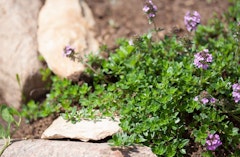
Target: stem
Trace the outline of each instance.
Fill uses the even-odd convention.
[[[199,86],[201,86],[203,77],[203,69],[200,69],[201,71],[199,83]]]
[[[157,33],[157,27],[155,21],[153,20],[154,29]]]
[[[21,123],[22,118],[20,117],[19,116],[19,120],[20,121],[16,122],[16,128],[13,130],[12,135],[14,135],[17,130],[18,130]]]
[[[79,57],[78,61],[82,63],[94,72],[94,73],[99,74],[101,73],[97,72],[93,67],[92,69],[92,66],[88,64],[88,63],[84,61],[82,57]]]
[[[158,31],[157,26],[154,20],[152,20],[152,22],[154,26],[154,30],[157,36],[157,39],[160,40],[160,38],[158,34]]]
[[[79,62],[83,63],[83,64],[93,71],[94,73],[98,75],[102,75],[102,74],[95,70],[91,65],[84,61],[82,57],[79,57]],[[102,76],[105,82],[110,83],[108,80],[106,80],[104,76]]]
[[[94,73],[99,74],[101,74],[93,68],[92,69],[92,65],[91,67],[88,63],[84,62],[84,65],[91,69]]]
[[[0,153],[0,157],[4,151],[10,144],[10,136],[6,137],[8,138],[4,138],[5,142],[4,146],[1,148]]]

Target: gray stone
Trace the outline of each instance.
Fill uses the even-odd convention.
[[[64,120],[61,116],[55,120],[53,122],[43,133],[41,138],[46,139],[61,139],[65,138],[76,139],[83,141],[95,140],[95,141],[103,139],[116,133],[120,131],[121,131],[121,129],[119,125],[119,121],[115,120],[115,121],[108,119],[100,119],[96,121],[90,120],[81,120],[81,121],[74,124],[69,121]]]
[[[5,142],[4,140],[0,140],[0,151],[4,148]]]
[[[55,141],[45,140],[24,140],[26,141],[21,141],[12,143],[4,152],[1,157],[156,157],[156,155],[152,153],[151,149],[147,147],[143,146],[138,146],[118,148],[119,147],[112,147],[107,143],[91,143],[72,141],[59,141],[53,140]]]
[[[38,39],[39,51],[47,62],[49,68],[57,75],[61,77],[68,77],[75,73],[80,73],[84,71],[85,67],[82,63],[75,62],[63,56],[63,50],[65,46],[69,45],[75,49],[75,51],[79,53],[82,58],[87,54],[91,53],[93,54],[97,54],[98,48],[98,41],[94,38],[93,27],[95,22],[90,9],[86,3],[82,0],[46,0],[46,1],[40,12],[38,21],[39,25],[38,34]]]
[[[38,58],[37,45],[37,21],[38,13],[42,4],[41,0],[0,0],[0,24],[1,22],[0,31],[0,42],[1,47],[0,64],[0,104],[5,103],[16,108],[19,108],[22,100],[22,92],[24,92],[24,96],[28,99],[32,98],[36,98],[42,95],[43,91],[38,89],[44,88],[44,84],[41,80],[41,77],[38,70],[42,67],[41,63]],[[16,78],[18,74],[20,81],[20,85]]]

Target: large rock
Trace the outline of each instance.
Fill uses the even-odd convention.
[[[115,120],[115,121],[108,119],[100,119],[95,121],[89,120],[81,120],[81,121],[74,124],[73,124],[69,121],[64,120],[62,117],[59,117],[51,124],[49,128],[46,129],[43,133],[41,138],[46,139],[65,139],[63,138],[77,139],[83,141],[95,140],[95,141],[103,139],[116,133],[120,131],[121,131],[121,129],[119,125],[119,121]]]
[[[121,148],[113,147],[110,146],[106,143],[91,143],[71,141],[60,141],[40,140],[28,140],[24,141],[21,141],[12,143],[4,152],[1,157],[156,157],[156,155],[152,153],[151,149],[147,147],[143,146],[137,146]]]
[[[97,53],[98,47],[98,41],[94,38],[94,34],[92,30],[94,25],[94,20],[91,11],[87,5],[83,0],[46,0],[45,4],[41,10],[39,16],[38,42],[39,47],[39,51],[45,59],[47,63],[49,68],[56,74],[62,77],[67,77],[73,74],[82,72],[85,68],[82,63],[74,62],[68,58],[63,57],[63,50],[65,46],[69,45],[73,47],[76,51],[80,53],[82,57],[89,53]]]
[[[42,66],[38,58],[37,47],[37,23],[38,13],[42,4],[41,0],[0,0],[0,43],[1,47],[0,64],[0,104],[5,103],[16,108],[19,108],[22,100],[22,90],[24,93],[25,98],[36,98],[43,93],[43,90],[38,90],[45,86],[44,85],[39,74],[39,70]],[[16,78],[18,74],[20,81],[20,86]]]
[[[4,150],[5,140],[0,140],[0,152],[3,148]]]

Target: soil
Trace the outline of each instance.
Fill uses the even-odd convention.
[[[130,38],[136,35],[140,35],[147,32],[154,27],[153,25],[149,25],[146,16],[142,10],[145,0],[86,0],[89,6],[92,10],[96,23],[96,35],[98,39],[101,44],[106,44],[109,48],[113,48],[116,44],[116,39],[125,37],[126,38]],[[201,16],[201,24],[206,24],[211,17],[212,19],[215,15],[219,17],[222,13],[226,11],[229,5],[229,1],[209,0],[153,0],[154,4],[156,4],[158,8],[157,16],[156,16],[155,20],[157,27],[165,29],[160,34],[163,38],[163,35],[171,32],[177,29],[179,33],[183,34],[187,32],[185,28],[183,19],[186,12],[191,10],[195,10],[199,12]]]
[[[121,38],[126,38],[131,39],[135,35],[140,35],[149,31],[153,26],[148,24],[148,20],[142,10],[145,0],[86,0],[87,3],[92,10],[96,23],[95,31],[96,33],[96,37],[101,45],[107,45],[110,49],[114,49],[116,46],[116,39]],[[166,34],[176,31],[181,35],[188,33],[184,25],[183,18],[185,14],[188,10],[195,10],[199,12],[201,16],[201,24],[206,24],[211,17],[218,16],[224,12],[225,12],[230,4],[227,0],[223,1],[215,0],[154,0],[152,2],[158,6],[158,10],[157,15],[155,21],[157,26],[164,29],[159,35],[162,37]],[[43,132],[52,122],[58,115],[53,115],[46,118],[36,120],[30,123],[26,123],[24,119],[20,128],[13,136],[13,138],[40,138]],[[192,156],[200,156],[198,154],[199,148]]]

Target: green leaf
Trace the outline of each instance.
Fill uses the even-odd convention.
[[[165,154],[165,153],[167,150],[166,146],[162,143],[164,142],[161,143],[156,146],[158,147],[154,147],[153,152],[159,155],[161,155]]]
[[[166,155],[167,153],[167,157],[174,157],[176,153],[177,153],[174,145],[169,145],[167,148]]]
[[[180,149],[180,151],[182,154],[186,154],[186,150],[184,149]]]
[[[10,113],[8,108],[4,108],[2,111],[2,117],[6,122],[11,123],[15,120],[14,119],[12,115]]]
[[[185,139],[181,141],[178,147],[178,148],[182,148],[186,146],[189,142],[191,140],[187,139]]]
[[[232,130],[231,136],[234,136],[239,135],[239,128],[234,127]]]
[[[7,136],[6,132],[3,126],[0,124],[0,138],[6,138]]]

